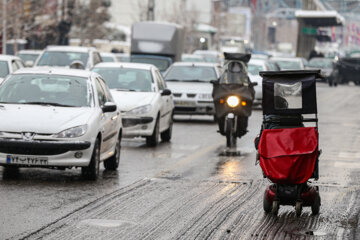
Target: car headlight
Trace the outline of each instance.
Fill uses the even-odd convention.
[[[85,134],[88,128],[88,125],[82,125],[80,126],[79,126],[67,129],[57,134],[56,135],[57,138],[74,138],[79,137]]]
[[[229,96],[226,100],[227,105],[232,108],[238,107],[240,104],[240,98],[236,96],[232,95],[233,96]]]
[[[212,99],[212,94],[208,93],[201,93],[203,94],[199,94],[199,98],[201,99],[205,99],[209,100]]]
[[[147,105],[141,106],[133,109],[127,112],[127,113],[131,114],[138,115],[144,114],[150,112],[151,108],[151,105],[149,104]]]

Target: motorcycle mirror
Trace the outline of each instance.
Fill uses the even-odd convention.
[[[252,82],[251,85],[253,86],[257,86],[259,84],[256,82]]]

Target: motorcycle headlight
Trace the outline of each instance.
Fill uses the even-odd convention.
[[[151,105],[150,104],[142,106],[141,106],[133,109],[127,112],[130,114],[139,115],[144,114],[150,112],[151,108]]]
[[[240,98],[236,96],[229,96],[226,100],[227,105],[232,108],[238,107],[240,104]]]
[[[79,126],[67,129],[61,132],[56,135],[57,138],[74,138],[79,137],[85,134],[88,128],[88,126],[86,125],[83,125]]]

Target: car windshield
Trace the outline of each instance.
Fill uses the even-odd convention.
[[[145,57],[144,58],[140,57],[133,57],[133,55],[130,59],[130,62],[139,63],[153,64],[154,65],[162,72],[166,71],[170,64],[168,60],[168,59],[155,58]]]
[[[57,51],[46,51],[41,57],[37,65],[40,66],[60,66],[64,67],[65,66],[69,66],[75,61],[80,61],[85,65],[86,65],[88,61],[89,55],[88,53],[80,52],[71,52],[61,51],[63,52]]]
[[[172,81],[176,80],[181,81],[200,81],[209,82],[212,80],[216,80],[217,76],[214,67],[192,66],[173,66],[168,72],[165,77],[165,80],[172,80]]]
[[[0,76],[1,78],[5,78],[9,73],[8,62],[6,61],[0,61]]]
[[[19,57],[25,62],[30,61],[35,62],[39,55],[40,54],[18,54],[18,58]]]
[[[258,75],[260,71],[264,71],[263,67],[260,65],[255,65],[250,63],[248,66],[248,72],[253,75]]]
[[[109,56],[101,56],[103,62],[115,62],[115,59],[113,57]]]
[[[191,57],[183,57],[182,60],[182,62],[204,62],[203,58]]]
[[[283,70],[302,70],[301,63],[297,61],[280,60],[275,60],[277,64],[278,64],[282,71]]]
[[[17,75],[14,75],[4,82],[0,90],[0,103],[19,104],[33,104],[63,106],[81,107],[90,106],[92,97],[91,91],[86,78],[71,76],[56,75],[36,74],[21,74]]]
[[[311,67],[322,68],[332,68],[332,60],[330,59],[324,59],[314,58],[310,60],[308,65]]]
[[[152,78],[150,70],[137,69],[133,68],[110,68],[106,67],[102,68],[100,67],[98,68],[94,68],[93,71],[99,73],[103,77],[110,89],[125,90],[131,91],[148,92],[152,92]]]

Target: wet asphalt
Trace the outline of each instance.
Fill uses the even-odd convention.
[[[320,179],[312,184],[319,186],[322,203],[319,215],[312,216],[310,208],[304,208],[302,215],[296,218],[294,207],[281,207],[277,217],[263,212],[262,201],[264,191],[269,182],[263,178],[259,165],[255,166],[255,152],[253,140],[260,130],[262,115],[261,110],[255,110],[250,118],[248,134],[238,141],[238,150],[241,156],[224,156],[225,138],[216,132],[217,126],[210,117],[177,116],[173,131],[173,140],[169,143],[162,143],[156,148],[147,148],[143,139],[127,139],[122,142],[121,161],[118,171],[109,173],[102,168],[100,179],[96,182],[86,181],[80,177],[80,169],[65,170],[35,169],[20,169],[19,173],[9,174],[0,166],[0,239],[360,239],[360,88],[353,86],[342,86],[331,88],[319,82],[318,87],[319,131],[322,154],[320,158]]]

